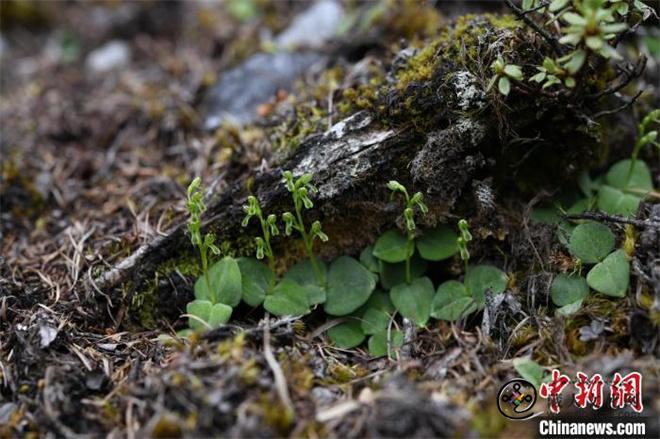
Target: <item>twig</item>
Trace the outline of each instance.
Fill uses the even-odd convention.
[[[549,6],[550,3],[548,2],[541,2],[539,5],[533,8],[528,9],[524,10],[521,10],[522,14],[526,15],[544,8],[548,6]]]
[[[403,366],[403,363],[411,360],[412,356],[412,344],[415,340],[417,333],[416,327],[414,322],[409,319],[405,318],[403,320],[404,341],[404,345],[401,347],[398,362],[399,360],[399,367]]]
[[[562,215],[562,218],[572,220],[588,219],[591,220],[616,223],[630,224],[640,228],[656,228],[660,229],[660,221],[631,219],[617,215],[612,215],[600,212],[585,212],[580,214]]]
[[[513,11],[515,15],[536,32],[543,37],[546,41],[552,48],[555,53],[560,56],[564,54],[559,43],[558,40],[549,34],[536,23],[528,17],[527,18],[526,13],[519,8],[510,0],[505,0],[505,2],[509,8]]]
[[[607,95],[613,94],[619,91],[625,87],[631,82],[642,74],[646,66],[646,62],[647,60],[646,56],[642,54],[638,60],[636,64],[631,71],[624,70],[621,76],[625,76],[625,79],[621,80],[619,84],[612,86],[600,92],[590,95],[586,96],[587,99],[597,99]]]
[[[202,334],[202,339],[210,341],[220,340],[234,335],[239,332],[246,334],[246,336],[254,337],[263,330],[260,325],[248,328],[246,328],[238,325],[226,324],[210,330],[203,335]],[[298,315],[279,319],[270,325],[270,329],[271,331],[277,328],[288,325],[293,322],[299,319]]]
[[[283,405],[292,416],[295,414],[294,407],[292,403],[284,375],[280,366],[273,354],[270,342],[270,318],[268,313],[266,313],[264,318],[265,322],[263,332],[264,356],[274,376],[276,388],[280,399]]]
[[[619,107],[614,109],[601,111],[597,113],[592,116],[593,119],[608,115],[615,114],[628,108],[640,97],[644,90],[640,90],[628,101],[624,104]]]

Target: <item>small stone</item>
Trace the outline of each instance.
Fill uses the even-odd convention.
[[[113,40],[89,53],[85,62],[86,68],[93,73],[103,73],[127,66],[130,60],[131,52],[129,46],[124,42],[117,40]]]
[[[321,45],[326,41],[337,34],[339,27],[344,16],[344,11],[341,5],[337,2],[333,0],[321,0],[313,5],[302,13],[296,16],[290,26],[279,35],[277,36],[276,41],[277,46],[282,49],[288,49],[300,46],[308,47],[317,47]]]
[[[44,324],[39,326],[40,346],[42,348],[47,348],[55,339],[57,337],[58,331],[56,328],[49,325]]]

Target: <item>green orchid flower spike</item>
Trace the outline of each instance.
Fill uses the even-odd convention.
[[[277,217],[273,214],[264,217],[261,207],[256,197],[248,196],[247,203],[242,207],[246,215],[241,223],[242,227],[247,227],[251,219],[254,217],[258,220],[261,228],[262,236],[255,237],[256,249],[256,255],[257,259],[267,258],[269,266],[272,271],[274,264],[274,255],[270,241],[272,236],[279,236],[279,229],[277,225]]]
[[[201,186],[201,180],[198,176],[190,184],[187,190],[187,207],[189,214],[188,229],[192,245],[198,247],[202,264],[202,271],[207,278],[207,283],[209,283],[208,276],[208,263],[210,252],[217,256],[221,253],[219,248],[215,244],[215,237],[213,233],[208,233],[202,237],[201,230],[201,214],[206,211],[206,206],[203,200],[203,192]]]
[[[323,242],[328,241],[328,237],[322,230],[322,226],[319,221],[315,221],[308,230],[303,220],[303,209],[312,209],[314,205],[310,197],[318,192],[317,188],[311,184],[312,178],[312,174],[304,174],[296,180],[290,170],[283,173],[283,182],[288,190],[291,194],[294,204],[294,213],[286,212],[282,214],[282,218],[285,224],[285,235],[289,236],[296,230],[302,237],[306,253],[308,257],[318,283],[321,285],[325,285],[325,277],[314,254],[314,241],[318,239]]]
[[[467,243],[472,240],[472,236],[470,232],[468,223],[465,219],[461,219],[458,224],[460,235],[457,239],[457,243],[459,250],[461,259],[464,261],[465,267],[465,271],[467,274],[470,254],[467,248]]]
[[[406,226],[407,251],[406,252],[406,280],[408,284],[412,281],[411,268],[411,258],[414,252],[415,240],[415,231],[416,227],[415,220],[416,209],[425,215],[429,210],[423,200],[423,193],[417,192],[411,197],[407,189],[400,183],[394,180],[388,182],[387,186],[392,192],[392,196],[397,193],[401,194],[404,198],[406,204],[403,213]]]

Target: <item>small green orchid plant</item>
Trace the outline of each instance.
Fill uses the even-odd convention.
[[[390,181],[387,186],[393,194],[400,194],[405,202],[402,214],[405,226],[405,235],[397,230],[387,230],[375,243],[362,251],[360,258],[361,264],[379,278],[381,290],[377,289],[365,304],[350,315],[351,319],[328,330],[328,337],[340,348],[352,348],[360,345],[368,337],[368,350],[372,356],[395,355],[404,342],[403,333],[398,329],[395,317],[399,314],[419,326],[425,326],[431,318],[448,321],[455,321],[484,307],[486,290],[496,294],[502,293],[507,288],[508,278],[504,272],[490,265],[468,266],[470,256],[467,246],[472,239],[467,221],[461,220],[458,224],[459,234],[446,224],[421,232],[421,236],[417,236],[416,214],[427,214],[428,210],[420,191],[412,195],[400,182]],[[458,253],[466,265],[465,283],[454,280],[445,281],[436,290],[431,280],[424,275],[429,263],[437,263],[451,258]]]
[[[241,223],[242,227],[247,227],[252,217],[256,217],[261,228],[262,236],[255,237],[256,249],[256,257],[260,260],[266,257],[271,270],[274,270],[275,259],[271,244],[271,236],[279,236],[279,229],[277,223],[277,216],[273,214],[264,217],[261,207],[256,197],[250,195],[247,199],[247,204],[242,207],[246,215]]]
[[[295,180],[291,171],[285,171],[283,174],[283,179],[287,189],[292,194],[295,215],[290,212],[285,212],[282,216],[285,226],[285,235],[290,236],[295,229],[302,237],[304,246],[318,283],[322,285],[326,282],[313,251],[314,241],[317,237],[320,241],[325,242],[328,240],[328,236],[322,231],[322,227],[320,221],[314,221],[308,231],[303,220],[303,209],[311,209],[314,205],[309,196],[318,192],[317,188],[311,184],[312,174],[304,174]]]
[[[192,246],[199,248],[200,257],[202,264],[202,272],[207,284],[210,284],[208,276],[208,262],[210,254],[220,255],[220,249],[214,244],[215,238],[214,233],[208,233],[202,237],[201,228],[201,216],[206,210],[206,206],[203,199],[203,192],[201,188],[201,179],[197,176],[190,184],[187,190],[187,202],[186,206],[189,214],[188,229]]]
[[[201,215],[207,210],[203,198],[201,180],[198,176],[190,184],[187,191],[187,207],[189,214],[188,229],[192,245],[199,249],[202,268],[202,274],[197,280],[194,286],[195,300],[187,304],[186,310],[189,320],[189,326],[192,330],[205,329],[212,329],[225,323],[230,319],[233,309],[240,300],[241,273],[234,258],[226,257],[209,266],[211,255],[220,255],[220,250],[215,244],[215,236],[211,233],[207,233],[202,238],[201,225]],[[188,329],[179,333],[184,336],[190,333]]]
[[[415,234],[416,225],[415,222],[415,214],[417,209],[423,214],[428,213],[428,208],[423,201],[423,193],[417,192],[411,197],[405,187],[395,180],[390,180],[387,185],[388,189],[392,191],[392,195],[399,193],[405,198],[405,207],[402,214],[405,221],[406,235],[405,256],[405,274],[407,283],[412,283],[411,266],[411,257],[414,252]]]

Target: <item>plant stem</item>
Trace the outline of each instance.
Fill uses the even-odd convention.
[[[405,267],[406,271],[406,281],[409,285],[412,281],[411,270],[411,259],[414,249],[412,249],[414,238],[412,231],[408,230],[407,233],[407,247],[406,245],[407,250],[406,265]]]
[[[301,213],[302,207],[298,198],[294,196],[294,204],[296,215],[297,227],[302,236],[306,252],[312,266],[312,268],[318,283],[322,286],[325,284],[325,281],[313,253],[313,237],[311,240],[306,232]]]
[[[274,253],[271,246],[270,241],[270,233],[266,222],[260,213],[259,219],[266,248],[265,250],[266,256],[268,260],[268,266],[274,274]]]
[[[210,280],[208,272],[208,262],[206,252],[203,244],[199,246],[200,254],[202,262],[203,275],[205,280],[210,301],[215,304],[216,302],[215,293],[211,287]]]
[[[638,139],[636,142],[631,155],[631,162],[628,171],[626,179],[625,187],[627,188],[630,182],[634,169],[635,163],[637,159],[640,150],[642,146],[640,139],[640,135],[642,137],[643,133],[638,133]]]

